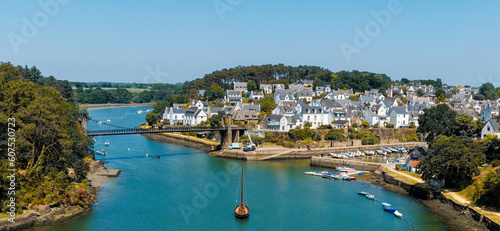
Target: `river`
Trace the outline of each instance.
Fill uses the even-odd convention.
[[[302,174],[306,171],[317,170],[309,166],[309,160],[272,161],[262,162],[244,162],[245,193],[251,214],[248,220],[238,220],[233,216],[240,180],[241,161],[213,157],[204,152],[198,150],[151,140],[139,135],[114,136],[96,137],[95,150],[105,149],[108,155],[95,157],[105,163],[108,168],[121,169],[121,174],[118,178],[108,179],[100,190],[97,201],[93,207],[93,211],[82,217],[65,224],[37,229],[58,231],[67,230],[415,230],[446,230],[445,226],[423,205],[413,198],[388,191],[367,182],[330,180]],[[105,121],[111,119],[111,124],[127,127],[133,127],[145,121],[145,114],[135,114],[138,109],[145,111],[151,107],[126,107],[88,110],[93,119]],[[404,220],[396,218],[392,213],[385,212],[379,202],[389,202],[404,215]],[[357,194],[358,190],[366,191],[376,196],[375,202]],[[159,159],[148,158],[145,154],[160,155]],[[107,148],[104,144],[107,139],[110,144]]]

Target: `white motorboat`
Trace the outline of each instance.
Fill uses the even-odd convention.
[[[374,200],[375,198],[375,196],[370,194],[366,194],[366,198],[371,199],[369,200]]]
[[[106,153],[102,148],[100,151],[95,151],[95,153],[99,155],[104,155],[102,156],[106,155]]]
[[[382,205],[382,207],[392,207],[392,205],[388,203],[383,202]]]
[[[395,212],[394,210],[394,215],[397,217],[402,218],[403,216],[403,214],[396,210]]]
[[[139,110],[135,113],[140,114],[144,113],[143,112],[142,110]]]
[[[109,146],[109,142],[108,139],[105,143],[106,146]]]
[[[357,170],[352,168],[346,167],[339,167],[335,169],[336,171],[341,172],[355,171]]]
[[[107,122],[110,123],[111,121],[112,120],[108,119]]]

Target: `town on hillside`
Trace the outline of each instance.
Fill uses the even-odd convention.
[[[500,135],[500,126],[494,117],[499,115],[499,100],[485,100],[475,99],[474,95],[479,93],[479,89],[458,86],[454,87],[444,85],[437,90],[435,86],[418,83],[393,83],[390,88],[383,92],[378,89],[373,89],[362,92],[356,92],[351,89],[332,89],[330,85],[318,86],[313,86],[314,80],[300,80],[292,84],[263,84],[253,87],[259,90],[249,90],[247,82],[233,82],[232,88],[225,91],[224,97],[213,101],[204,101],[206,90],[198,90],[198,99],[192,99],[186,104],[175,104],[171,107],[165,107],[161,122],[173,125],[184,125],[195,126],[205,123],[215,115],[222,113],[231,114],[235,124],[262,131],[287,132],[293,129],[302,128],[306,125],[313,129],[327,126],[336,129],[342,129],[354,127],[387,128],[401,129],[418,127],[419,116],[423,115],[425,110],[434,107],[439,104],[445,104],[458,114],[465,114],[469,116],[475,121],[480,121],[485,124],[480,135],[483,139],[487,134]]]

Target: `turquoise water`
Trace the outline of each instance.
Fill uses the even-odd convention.
[[[95,149],[106,149],[108,156],[96,158],[107,163],[108,168],[121,169],[120,177],[106,180],[91,213],[79,219],[62,225],[44,228],[44,230],[291,230],[415,230],[446,230],[445,226],[428,210],[414,199],[390,192],[371,184],[358,181],[345,181],[331,180],[306,175],[302,173],[311,170],[308,160],[275,161],[263,162],[244,162],[246,194],[251,215],[248,220],[238,220],[232,215],[236,204],[241,162],[236,160],[216,158],[198,150],[154,141],[139,135],[96,137]],[[144,121],[145,113],[139,115],[135,113],[138,109],[145,111],[148,107],[132,107],[92,110],[88,112],[95,119],[104,121],[110,119],[112,124],[128,127],[132,127]],[[380,205],[381,201],[390,203],[404,215],[405,220],[397,219],[392,213],[384,212]],[[375,195],[378,201],[371,201],[357,194],[358,189]],[[147,158],[145,153],[162,156],[160,159]],[[103,145],[107,139],[110,143],[109,148]]]

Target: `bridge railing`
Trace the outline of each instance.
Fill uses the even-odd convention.
[[[190,132],[195,131],[199,132],[206,131],[219,131],[226,130],[226,128],[222,127],[185,127],[178,127],[156,128],[131,128],[113,129],[109,129],[105,130],[101,129],[97,130],[88,130],[86,134],[90,136],[95,135],[104,135],[125,134],[138,134],[151,133],[174,132]],[[240,127],[232,127],[231,130],[240,130],[245,129]]]

